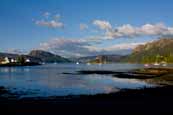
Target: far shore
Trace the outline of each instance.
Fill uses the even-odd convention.
[[[30,62],[28,63],[22,63],[24,64],[16,63],[12,63],[4,64],[0,64],[0,67],[9,67],[22,66],[31,66],[42,65],[40,63]]]

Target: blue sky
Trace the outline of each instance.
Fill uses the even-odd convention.
[[[39,49],[48,50],[65,56],[76,55],[76,56],[93,55],[105,53],[119,53],[126,52],[137,44],[141,44],[163,35],[173,35],[173,17],[172,13],[173,9],[173,0],[44,0],[0,0],[0,51],[16,51],[20,50],[29,51],[32,49]],[[59,15],[58,19],[53,18]],[[115,32],[116,29],[120,32]],[[159,31],[164,30],[164,33]],[[81,51],[77,50],[81,48]],[[80,25],[82,26],[80,29]]]

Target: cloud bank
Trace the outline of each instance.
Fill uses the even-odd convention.
[[[108,21],[96,20],[92,23],[95,25],[100,29],[105,30],[105,34],[104,38],[106,39],[110,39],[125,38],[139,37],[146,36],[157,36],[155,37],[164,36],[168,36],[173,35],[173,27],[168,27],[162,23],[150,24],[145,24],[139,27],[130,25],[131,24],[125,24],[121,26],[117,27],[113,29],[111,24]]]
[[[40,48],[41,50],[45,50],[50,51],[59,55],[61,55],[67,57],[78,57],[94,55],[109,54],[121,54],[123,55],[127,53],[130,53],[131,49],[132,49],[138,45],[145,44],[143,43],[126,43],[118,44],[110,46],[100,47],[92,43],[94,42],[87,39],[80,39],[60,38],[56,38],[44,43],[42,43],[40,44]]]
[[[39,21],[36,21],[36,24],[40,26],[43,26],[53,28],[61,28],[65,25],[61,22],[58,22],[54,20],[48,21],[43,20]]]
[[[112,28],[111,24],[107,21],[101,20],[95,20],[94,19],[93,24],[97,26],[101,29],[103,30],[107,30],[112,29]]]

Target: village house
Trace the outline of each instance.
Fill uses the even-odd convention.
[[[12,58],[6,57],[3,59],[1,57],[0,64],[2,64],[15,63],[17,62],[17,60]]]
[[[12,64],[18,63],[20,63],[18,62],[20,61],[15,58],[8,57],[2,58],[1,56],[0,60],[0,64],[10,64],[14,63]],[[31,63],[32,62],[31,59],[27,58],[24,58],[24,63]]]
[[[7,57],[6,56],[2,62],[1,60],[1,64],[7,64],[11,62],[11,60]]]
[[[27,62],[31,62],[30,59],[26,59],[25,61]]]

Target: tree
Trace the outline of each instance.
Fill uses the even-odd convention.
[[[26,63],[25,62],[25,60],[24,56],[21,55],[17,57],[17,63],[22,64]]]

